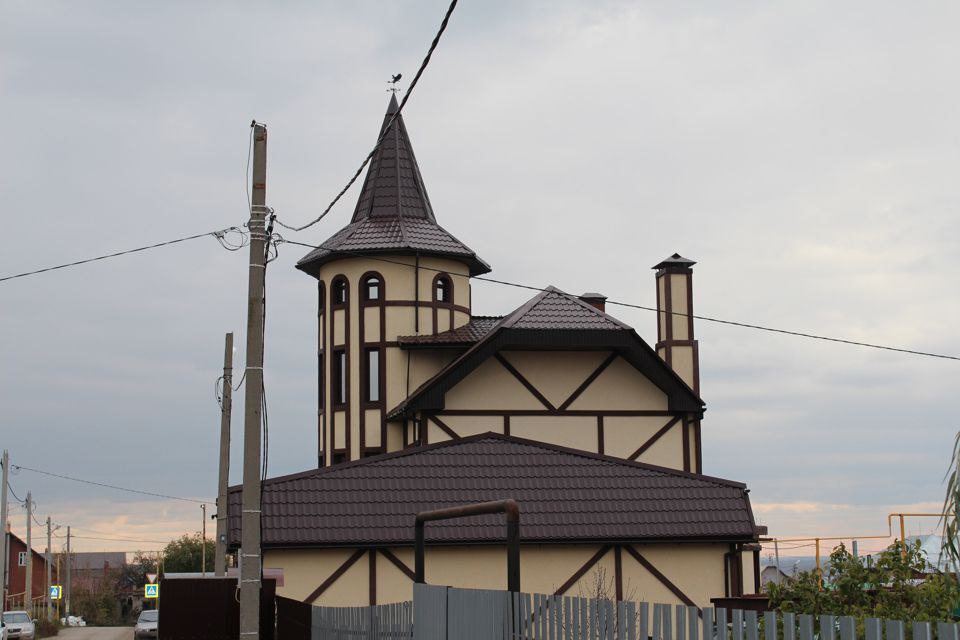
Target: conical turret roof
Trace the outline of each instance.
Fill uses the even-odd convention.
[[[471,276],[489,272],[491,268],[468,247],[437,224],[402,116],[393,118],[399,108],[395,95],[391,99],[378,137],[383,139],[371,159],[351,223],[299,261],[296,267],[315,276],[321,264],[349,255],[415,253],[448,257],[462,261],[469,267]]]

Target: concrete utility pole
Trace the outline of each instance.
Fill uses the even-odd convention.
[[[233,332],[225,334],[225,345],[223,379],[223,392],[221,418],[219,476],[217,506],[217,522],[215,546],[215,576],[225,576],[228,521],[228,498],[227,493],[229,480],[232,396]]]
[[[71,552],[71,527],[67,525],[66,550],[66,583],[65,612],[65,616],[69,618],[71,610],[70,606],[72,593],[71,572],[72,563]]]
[[[32,542],[32,518],[33,514],[32,509],[33,505],[32,500],[32,494],[28,490],[26,502],[27,517],[26,528],[26,571],[25,580],[24,607],[31,617],[33,617],[32,602],[32,579],[33,575]]]
[[[47,620],[52,622],[52,602],[50,598],[51,576],[52,531],[51,524],[51,519],[48,515],[46,523],[47,527],[47,544],[45,557],[46,565],[46,580],[45,601]]]
[[[240,640],[259,639],[259,614],[262,568],[260,526],[261,522],[261,442],[260,437],[263,382],[263,339],[265,266],[268,241],[266,222],[266,166],[267,132],[265,125],[254,122],[253,181],[249,226],[250,237],[250,259],[248,281],[248,315],[246,349],[242,517],[241,559],[240,564]]]
[[[202,528],[201,551],[201,576],[205,578],[206,571],[205,567],[206,549],[206,504],[201,504],[202,516]]]
[[[6,609],[6,588],[8,548],[7,520],[8,516],[7,511],[7,503],[9,459],[8,451],[5,449],[2,455],[2,486],[0,486],[0,527],[2,527],[2,544],[0,544],[0,584],[0,610]]]

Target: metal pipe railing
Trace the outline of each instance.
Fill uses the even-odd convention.
[[[506,513],[507,575],[508,590],[512,592],[520,592],[520,516],[519,503],[512,499],[501,500],[446,508],[421,512],[416,515],[415,526],[415,583],[425,584],[425,522],[452,519],[480,515],[500,513]]]

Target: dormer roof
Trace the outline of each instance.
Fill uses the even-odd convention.
[[[418,254],[453,258],[467,264],[471,276],[486,273],[492,269],[475,252],[439,225],[436,220],[410,141],[395,95],[392,95],[378,139],[383,139],[371,159],[351,223],[304,257],[297,264],[298,269],[314,275],[322,264],[341,257],[382,254]]]

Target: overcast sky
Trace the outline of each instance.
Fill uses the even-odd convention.
[[[944,2],[522,2],[462,0],[404,114],[438,220],[493,266],[493,277],[650,305],[655,302],[652,266],[674,251],[695,260],[695,310],[707,316],[959,356],[957,277],[960,273],[960,88],[956,82],[960,6]],[[302,223],[318,214],[349,177],[375,140],[388,99],[385,80],[399,71],[411,79],[446,9],[446,2],[49,2],[6,0],[0,25],[0,201],[6,214],[0,276],[244,223],[244,176],[251,118],[269,124],[268,202],[285,222]],[[238,367],[243,363],[247,256],[203,240],[0,284],[0,446],[10,449],[13,464],[172,495],[211,499],[215,494],[219,411],[214,396],[226,331],[236,331]],[[875,534],[885,532],[887,512],[939,510],[956,420],[960,362],[827,343],[699,322],[705,473],[747,482],[758,518],[779,536]],[[266,362],[271,476],[315,466],[315,286],[292,265],[307,250],[287,245],[269,269]],[[199,505],[115,492],[20,471],[10,481],[18,495],[32,489],[39,518],[74,526],[80,550],[156,549],[172,536],[201,528]],[[504,314],[523,302],[530,292],[475,282],[474,313]],[[327,219],[294,239],[319,244],[347,222],[358,195],[354,188]],[[652,313],[610,307],[652,344],[657,339]],[[233,456],[239,455],[242,403],[238,397]],[[23,532],[26,512],[12,505],[13,530]],[[911,520],[909,532],[932,530],[934,520]]]

